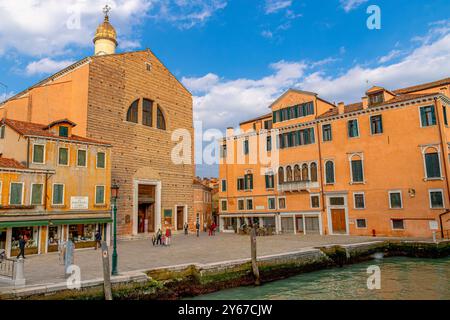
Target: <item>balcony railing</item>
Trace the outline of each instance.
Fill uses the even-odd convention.
[[[319,184],[318,182],[306,181],[292,181],[290,182],[285,182],[281,184],[278,185],[278,190],[281,192],[297,192],[308,191],[311,189],[319,188]]]
[[[0,276],[3,277],[7,278],[12,280],[14,278],[15,264],[15,260],[9,259],[1,259],[0,257]]]

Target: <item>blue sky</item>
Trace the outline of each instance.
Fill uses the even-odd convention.
[[[446,0],[425,1],[415,0],[258,0],[123,0],[119,1],[95,0],[45,0],[0,0],[0,80],[7,88],[0,86],[0,95],[12,95],[61,68],[92,53],[92,37],[96,27],[102,20],[101,8],[107,3],[112,7],[111,20],[119,34],[120,52],[150,47],[166,65],[194,93],[195,119],[203,121],[203,127],[222,129],[228,126],[236,126],[240,121],[268,112],[267,106],[287,88],[294,87],[316,92],[330,101],[351,103],[358,100],[369,85],[381,85],[393,89],[450,76],[450,2]],[[381,10],[381,30],[369,30],[365,24],[369,15],[365,12],[369,5],[378,5]],[[214,175],[216,168],[199,166],[199,175]]]

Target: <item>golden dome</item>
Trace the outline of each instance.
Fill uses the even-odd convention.
[[[118,44],[116,38],[117,40],[117,35],[116,31],[112,25],[110,24],[108,16],[105,16],[104,22],[98,26],[94,39],[94,44],[97,40],[101,39],[105,39],[113,41],[116,45],[117,46]]]

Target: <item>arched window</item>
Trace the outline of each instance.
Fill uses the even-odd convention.
[[[143,99],[142,121],[142,124],[146,126],[152,127],[153,125],[152,121],[153,119],[152,115],[153,111],[153,101],[147,99]]]
[[[441,170],[440,157],[440,153],[438,149],[434,147],[429,147],[423,150],[423,152],[425,167],[426,179],[432,179],[441,178]]]
[[[164,115],[160,106],[158,104],[157,113],[157,128],[162,130],[166,130],[166,121]]]
[[[312,182],[316,182],[318,181],[317,164],[315,162],[310,164],[310,170],[311,180]]]
[[[301,181],[301,172],[300,167],[299,165],[295,165],[294,170],[294,181]]]
[[[307,164],[303,164],[302,167],[302,181],[308,181],[309,179],[308,165]]]
[[[334,162],[332,161],[327,161],[325,164],[325,176],[326,184],[331,184],[335,183],[334,164]]]
[[[136,123],[138,123],[138,110],[139,100],[137,100],[132,103],[127,112],[127,116],[126,121]]]
[[[350,157],[350,160],[352,183],[360,183],[364,182],[363,160],[360,154],[355,154]]]
[[[278,171],[278,177],[279,183],[280,185],[284,183],[284,168],[282,167],[280,167]]]
[[[291,166],[288,166],[286,169],[286,174],[287,182],[291,182],[293,177],[292,173],[292,169]]]

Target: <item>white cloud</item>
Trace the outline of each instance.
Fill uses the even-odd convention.
[[[291,6],[293,1],[291,0],[266,0],[265,3],[265,10],[266,14],[270,14],[275,13],[279,11],[287,8]]]
[[[16,93],[12,91],[8,92],[9,91],[4,92],[0,91],[0,103],[8,99],[16,94]],[[3,90],[3,85],[2,88]]]
[[[263,30],[261,33],[261,35],[265,38],[271,39],[274,36],[272,31],[268,30]]]
[[[386,58],[384,63],[380,63],[372,67],[357,65],[345,71],[339,75],[329,75],[322,71],[314,69],[337,60],[333,58],[329,58],[319,61],[310,63],[281,61],[271,65],[272,73],[260,79],[251,79],[243,78],[235,80],[225,80],[216,74],[211,74],[198,78],[186,78],[182,81],[195,92],[194,103],[194,115],[196,120],[202,120],[205,127],[222,129],[240,122],[269,112],[268,106],[282,93],[290,87],[316,92],[322,97],[332,102],[343,101],[350,103],[359,101],[369,86],[378,85],[391,89],[395,89],[448,77],[450,73],[450,32],[429,43],[421,44],[409,53],[402,53],[400,60],[393,62]],[[203,90],[201,82],[206,82]]]
[[[381,64],[391,61],[396,58],[400,56],[402,53],[402,51],[398,50],[392,50],[386,55],[379,58],[378,61]]]
[[[136,34],[136,28],[142,24],[145,18],[158,17],[152,21],[167,22],[183,28],[188,28],[204,23],[212,16],[215,11],[222,9],[226,6],[226,0],[75,0],[0,0],[0,55],[12,49],[30,56],[45,56],[66,54],[70,49],[71,45],[79,47],[92,47],[92,41],[96,28],[103,20],[102,8],[108,3],[112,8],[110,21],[116,28],[120,37],[119,48],[125,49],[136,48],[139,44]]]
[[[188,88],[197,93],[194,99],[194,119],[204,121],[204,126],[210,128],[221,128],[233,124],[240,120],[263,114],[269,112],[267,108],[271,101],[281,94],[284,88],[292,86],[296,83],[297,79],[301,78],[307,65],[303,63],[280,61],[269,66],[274,71],[271,75],[255,80],[250,79],[224,80],[215,75],[210,74],[206,76],[198,78],[197,81],[193,78],[183,78],[182,81]],[[199,94],[202,90],[198,88],[198,84],[206,81],[209,86],[209,90],[204,90],[203,94]]]
[[[347,12],[351,11],[351,10],[355,9],[364,3],[365,3],[369,0],[340,0],[340,3],[343,9]]]
[[[47,58],[43,58],[43,59],[29,63],[26,68],[26,74],[29,76],[44,74],[49,74],[54,73],[74,63],[76,61],[67,60],[57,61]]]

